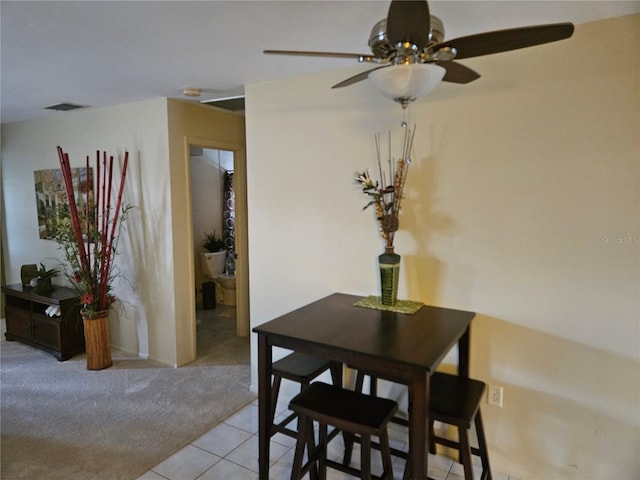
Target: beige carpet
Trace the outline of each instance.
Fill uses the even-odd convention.
[[[100,371],[87,371],[85,355],[79,355],[65,362],[58,362],[53,356],[17,342],[6,342],[3,327],[0,345],[1,411],[1,478],[8,480],[20,479],[41,480],[120,480],[135,479],[256,398],[250,391],[249,339],[238,339],[233,333],[235,325],[233,320],[212,319],[213,313],[198,322],[198,349],[208,352],[190,366],[174,369],[113,352],[114,367]]]

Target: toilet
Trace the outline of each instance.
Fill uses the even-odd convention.
[[[225,273],[225,263],[227,259],[227,251],[211,253],[201,253],[201,263],[203,274],[215,282],[216,298],[216,304],[231,306],[236,306],[236,281],[234,273],[230,275]]]
[[[214,279],[218,275],[223,273],[225,269],[226,254],[227,254],[226,250],[218,252],[202,252],[200,256],[201,260],[201,266],[203,274],[209,278]]]
[[[235,306],[236,304],[236,277],[234,275],[223,273],[216,276],[214,280],[216,284],[216,300],[220,305]]]

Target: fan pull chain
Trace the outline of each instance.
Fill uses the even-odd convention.
[[[403,117],[401,123],[401,128],[406,129],[411,120],[411,104],[410,104],[406,107],[408,108],[403,109]],[[407,122],[407,118],[408,116],[408,120]]]

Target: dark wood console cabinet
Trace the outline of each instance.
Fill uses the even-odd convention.
[[[33,288],[19,284],[2,287],[2,291],[5,295],[6,339],[10,341],[15,340],[28,344],[52,354],[60,361],[66,360],[85,350],[83,323],[80,313],[80,304],[74,291],[65,287],[58,287],[47,293],[36,293]],[[49,306],[60,306],[60,316],[50,316],[45,312]]]

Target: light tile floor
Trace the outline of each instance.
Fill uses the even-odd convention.
[[[258,476],[258,408],[256,400],[178,452],[156,466],[137,480],[256,480]],[[295,441],[289,437],[278,434],[271,439],[271,455],[270,480],[289,480],[293,458]],[[436,455],[429,458],[429,477],[435,480],[464,480],[464,474],[461,465],[442,455]],[[405,428],[390,424],[390,439],[393,446],[402,450],[407,449],[407,436]],[[328,456],[338,459],[342,457],[343,445],[339,436],[329,444]],[[335,470],[327,469],[327,480],[345,480],[355,478]],[[394,478],[401,479],[403,475],[404,461],[394,457]],[[378,475],[382,472],[381,463],[377,452],[372,452],[372,473]],[[493,471],[493,480],[516,480],[515,478]],[[286,399],[284,403],[278,402],[277,414],[281,419],[286,409]],[[358,468],[359,452],[357,444],[353,453],[353,465]],[[478,465],[474,474],[477,479],[481,471]]]

